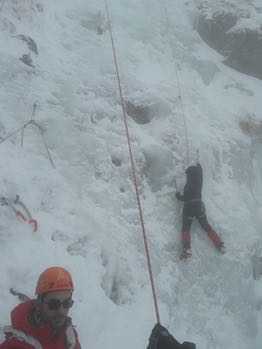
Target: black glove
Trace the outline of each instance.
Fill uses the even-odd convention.
[[[181,348],[180,343],[176,341],[174,337],[169,333],[167,329],[159,324],[156,324],[152,331],[149,339],[149,343],[147,349],[179,349]]]
[[[181,349],[196,349],[196,345],[193,343],[189,342],[185,342],[181,345]]]
[[[180,200],[181,200],[182,195],[181,194],[180,192],[176,192],[176,194],[175,194],[177,199]]]
[[[166,328],[159,324],[156,324],[152,331],[149,339],[149,343],[147,349],[196,349],[195,343],[185,342],[181,344],[170,334]]]
[[[1,206],[8,205],[7,199],[4,197],[0,197],[0,204]]]

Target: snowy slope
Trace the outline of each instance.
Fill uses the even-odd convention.
[[[143,243],[130,171],[130,166],[107,24],[103,2],[78,0],[70,1],[1,0],[0,107],[0,137],[4,138],[31,118],[33,104],[37,102],[35,119],[42,128],[56,168],[50,165],[41,137],[34,127],[26,127],[22,148],[20,132],[0,145],[1,162],[0,167],[1,195],[13,198],[18,193],[39,222],[39,232],[33,233],[31,227],[16,220],[12,211],[5,206],[0,209],[0,300],[1,314],[0,327],[8,323],[10,310],[18,301],[8,293],[12,286],[32,296],[39,272],[51,265],[63,265],[72,272],[76,286],[73,316],[83,347],[106,348],[144,348],[155,317],[145,260]],[[262,253],[261,232],[262,190],[262,140],[250,138],[241,131],[238,123],[250,115],[261,121],[261,81],[237,72],[223,65],[221,56],[207,46],[193,29],[197,11],[193,2],[175,1],[124,1],[109,2],[125,99],[134,105],[145,106],[149,117],[142,125],[133,118],[128,119],[137,168],[144,216],[148,235],[162,321],[178,339],[195,341],[199,348],[258,348],[261,341],[261,317],[257,305],[262,294],[260,282],[252,278],[251,256]],[[181,205],[175,201],[173,181],[175,175],[180,190],[184,183],[184,172],[188,143],[191,162],[195,160],[198,148],[205,175],[203,193],[210,221],[225,241],[227,252],[225,256],[218,255],[196,223],[192,228],[193,258],[186,265],[178,261]],[[18,35],[30,36],[37,45],[38,54],[34,53]],[[33,68],[18,59],[30,53]],[[179,102],[180,89],[183,105]]]

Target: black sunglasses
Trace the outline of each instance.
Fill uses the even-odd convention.
[[[74,302],[71,298],[69,298],[62,301],[61,301],[58,299],[50,299],[46,302],[43,302],[48,305],[49,310],[58,310],[62,305],[64,309],[68,309],[72,307]]]

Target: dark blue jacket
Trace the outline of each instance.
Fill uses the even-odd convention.
[[[187,176],[187,180],[184,189],[183,196],[179,193],[177,193],[177,199],[186,202],[184,203],[197,200],[201,201],[202,197],[201,193],[202,191],[203,177],[203,173],[201,165],[199,163],[195,166],[191,166],[187,168],[185,172]]]

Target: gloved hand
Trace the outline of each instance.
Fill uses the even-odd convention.
[[[190,342],[183,342],[182,346],[181,344],[181,349],[196,349],[196,345],[194,343]]]
[[[156,324],[152,331],[149,339],[149,343],[147,349],[196,349],[195,343],[185,342],[181,345],[168,331],[165,327],[159,324]]]
[[[4,197],[0,197],[0,204],[1,206],[8,205],[7,199]]]
[[[176,192],[176,194],[175,194],[177,199],[180,200],[181,200],[181,196],[182,196],[180,192]]]
[[[168,331],[165,327],[159,324],[156,324],[153,329],[152,331],[149,339],[149,343],[147,349],[179,349],[180,347],[180,343],[175,340],[174,338]]]

